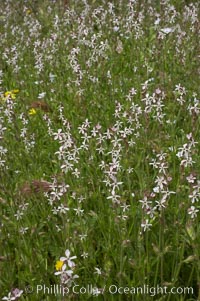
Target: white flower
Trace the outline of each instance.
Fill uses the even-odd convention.
[[[112,195],[106,198],[108,199],[112,199],[112,202],[118,204],[120,203],[120,195],[115,195],[115,192],[114,194],[112,190]]]
[[[102,294],[101,290],[100,290],[97,288],[93,288],[92,291],[92,295],[96,297],[101,294]]]
[[[75,170],[71,173],[75,176],[77,177],[75,178],[79,178],[80,174],[80,173],[76,167]]]
[[[161,200],[155,202],[158,204],[156,206],[160,211],[162,208],[166,208],[166,204],[164,203],[166,203],[166,199],[165,195],[164,195]]]
[[[174,28],[165,27],[167,28],[162,28],[161,31],[162,33],[166,34],[170,33],[174,31]]]
[[[155,20],[154,25],[158,25],[160,23],[161,19],[159,17]]]
[[[59,205],[57,210],[61,213],[65,213],[64,214],[68,211],[69,211],[69,208],[64,206],[62,203],[60,207]]]
[[[20,233],[22,234],[26,234],[29,228],[27,227],[21,227],[19,230]]]
[[[38,98],[39,99],[41,99],[45,97],[46,93],[47,92],[41,92],[43,93],[39,93]]]
[[[18,220],[22,219],[22,217],[24,214],[22,211],[18,210],[17,209],[17,213],[13,215],[16,217],[17,221]]]
[[[189,198],[190,198],[192,203],[198,202],[199,200],[200,194],[198,190],[194,189],[190,195],[189,194]]]
[[[148,201],[147,197],[145,195],[143,200],[139,200],[140,203],[142,203],[142,209],[149,209],[150,207],[149,203],[150,205],[152,202],[153,201]]]
[[[95,270],[94,274],[101,275],[102,274],[101,269],[96,267]]]
[[[68,266],[71,268],[75,267],[75,263],[71,260],[74,259],[78,258],[76,257],[78,256],[74,256],[70,257],[70,251],[67,249],[65,252],[66,257],[61,257],[60,260],[64,262],[67,262]]]
[[[146,230],[150,230],[149,229],[152,225],[153,224],[149,224],[149,220],[147,218],[144,223],[141,224],[142,229],[143,227],[144,233]]]
[[[8,301],[15,300],[15,299],[14,295],[13,297],[10,291],[7,297],[6,296],[1,299],[3,300],[7,300]]]
[[[153,188],[154,193],[159,193],[160,192],[160,188],[157,186]]]
[[[119,27],[118,26],[114,26],[113,29],[116,33],[119,29]]]
[[[73,209],[76,213],[76,215],[81,216],[83,215],[84,211],[84,210],[79,207],[75,209]]]
[[[187,177],[186,178],[189,184],[190,183],[194,183],[196,179],[196,177],[192,174],[191,174]]]
[[[123,212],[125,212],[129,210],[130,205],[125,204],[121,206],[120,206],[123,210]]]
[[[79,235],[81,241],[85,240],[87,236],[87,234],[83,234]]]
[[[71,270],[66,270],[66,266],[67,268],[66,264],[63,264],[62,268],[61,269],[61,270],[55,272],[54,274],[57,275],[66,275],[67,277],[71,277],[73,273],[73,271]]]
[[[55,140],[59,140],[59,141],[63,140],[63,134],[62,129],[58,129],[58,132],[57,133],[53,133],[54,139]]]
[[[88,257],[88,253],[84,252],[83,253],[82,255],[81,253],[81,257],[85,258],[84,259]]]
[[[193,220],[196,216],[197,218],[197,213],[200,211],[194,207],[196,206],[192,206],[188,209],[188,213],[191,217]]]
[[[61,228],[57,225],[55,225],[57,232],[60,232],[61,230]]]
[[[127,170],[129,174],[133,172],[133,168],[130,168],[130,166]],[[129,143],[129,145],[130,145],[130,144]]]
[[[49,77],[50,81],[53,82],[56,76],[57,75],[55,75],[51,73],[50,72]]]

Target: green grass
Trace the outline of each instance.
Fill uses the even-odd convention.
[[[0,298],[5,297],[16,288],[24,291],[19,300],[146,300],[200,300],[200,242],[199,207],[200,186],[199,170],[200,166],[199,151],[199,111],[199,5],[197,1],[148,1],[113,1],[114,9],[105,1],[81,1],[69,0],[65,8],[62,1],[23,1],[5,0],[0,5],[1,50],[0,63],[0,225]],[[63,284],[69,292],[65,297],[55,292],[55,287],[62,289],[62,279],[56,273],[55,263],[65,254],[66,249],[70,249],[70,256],[77,256],[73,273],[79,276],[71,286]],[[105,290],[97,297],[84,290],[89,285]],[[47,191],[39,183],[43,180],[53,184]],[[134,289],[146,286],[146,292],[135,294]],[[178,288],[178,292],[170,293],[171,288]],[[62,132],[60,139],[56,139],[58,131]],[[183,293],[183,287],[193,289]],[[167,289],[168,293],[162,293],[161,287]],[[97,268],[101,269],[101,275],[96,274]],[[193,217],[190,213],[191,209],[196,210]],[[116,286],[120,291],[112,293]],[[75,294],[83,286],[82,293]],[[193,175],[194,181],[187,180]],[[30,114],[32,108],[35,114]]]

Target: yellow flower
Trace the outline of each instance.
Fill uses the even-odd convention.
[[[26,12],[26,14],[31,14],[32,11],[29,9],[27,9]]]
[[[33,108],[32,107],[29,111],[29,115],[35,115],[37,113],[35,109]]]
[[[12,100],[16,99],[16,94],[20,92],[19,91],[18,89],[13,89],[15,90],[7,91],[4,93],[5,100],[4,98],[5,101],[9,96]]]
[[[64,262],[60,260],[58,261],[57,261],[55,266],[57,271],[61,271],[62,268],[64,263]]]
[[[16,94],[19,93],[19,89],[16,89],[12,90],[12,93]]]
[[[15,93],[14,95],[12,92],[11,97],[12,100],[16,99]]]
[[[6,97],[12,94],[12,92],[10,91],[6,91],[4,94],[5,98]]]

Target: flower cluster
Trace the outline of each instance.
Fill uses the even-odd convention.
[[[197,216],[198,211],[199,213],[199,209],[200,189],[200,181],[199,181],[194,173],[191,173],[190,175],[186,177],[187,182],[190,187],[189,200],[191,203],[190,207],[188,209],[188,213],[191,218],[191,219],[195,219]]]
[[[188,225],[198,223],[200,191],[198,149],[200,103],[195,78],[199,74],[198,63],[198,38],[199,33],[198,4],[194,4],[168,0],[157,1],[153,0],[89,1],[85,0],[39,1],[29,9],[28,1],[5,0],[0,7],[2,33],[0,41],[1,52],[0,63],[0,152],[0,203],[3,212],[0,227],[0,243],[6,241],[5,247],[0,252],[5,257],[12,258],[19,247],[19,261],[27,258],[26,250],[39,250],[29,264],[24,264],[24,273],[35,272],[40,261],[41,271],[46,272],[46,264],[42,260],[44,241],[50,257],[52,236],[58,241],[67,241],[84,261],[83,273],[88,277],[96,263],[95,273],[97,281],[114,275],[114,268],[120,267],[120,272],[115,275],[123,285],[123,275],[130,271],[130,254],[140,255],[141,261],[149,263],[142,273],[146,279],[146,271],[150,270],[152,256],[150,247],[141,248],[144,237],[149,238],[149,247],[153,240],[160,239],[159,248],[165,245],[171,221]],[[70,286],[79,277],[75,273],[75,256],[70,256],[70,250],[65,250],[65,256],[57,260],[55,275],[59,277],[62,286]],[[166,277],[159,276],[159,270],[164,270],[164,248],[158,257],[157,274],[159,280]],[[14,289],[2,300],[14,300],[22,296],[22,291]],[[171,262],[179,264],[177,259],[183,258],[173,251]],[[22,283],[22,272],[18,273],[12,283]],[[112,272],[110,260],[111,251],[116,258]],[[169,277],[178,280],[178,270],[173,267],[174,274]],[[3,288],[8,291],[7,284],[10,280],[8,274]],[[188,246],[184,244],[185,250],[176,249],[186,255]],[[2,262],[2,271],[10,268]],[[44,177],[52,182],[35,180]],[[177,245],[183,233],[179,236],[177,226]],[[13,87],[19,87],[21,97],[17,102],[19,90]],[[26,183],[20,191],[21,183]],[[139,279],[136,274],[135,281]]]
[[[178,153],[176,154],[179,159],[182,159],[180,165],[184,167],[184,168],[192,166],[190,167],[192,167],[195,162],[194,161],[192,157],[194,151],[195,145],[199,142],[195,142],[193,137],[192,133],[189,133],[187,136],[188,142],[186,143],[181,147],[179,149]]]
[[[17,300],[21,297],[22,293],[23,295],[23,290],[21,290],[17,288],[13,289],[12,288],[11,292],[9,292],[8,296],[3,297],[2,300],[9,301],[14,300],[12,301]]]
[[[15,100],[16,98],[16,94],[19,93],[19,89],[13,89],[15,90],[6,91],[5,93],[1,95],[1,99],[4,101],[8,99]]]
[[[69,287],[72,285],[75,279],[79,278],[79,276],[75,274],[74,273],[75,264],[73,260],[77,258],[78,257],[74,256],[70,257],[70,251],[67,249],[65,252],[65,257],[60,257],[60,260],[56,262],[56,266],[55,264],[56,270],[55,275],[60,276],[60,280],[62,285],[66,285]]]

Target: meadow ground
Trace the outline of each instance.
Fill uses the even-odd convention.
[[[0,2],[0,51],[0,260],[0,299],[5,300],[105,300],[142,300],[164,300],[169,301],[200,300],[200,167],[199,124],[200,120],[199,79],[200,70],[199,57],[199,1],[169,0],[121,0],[111,1],[101,0],[35,1],[5,0]]]

